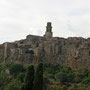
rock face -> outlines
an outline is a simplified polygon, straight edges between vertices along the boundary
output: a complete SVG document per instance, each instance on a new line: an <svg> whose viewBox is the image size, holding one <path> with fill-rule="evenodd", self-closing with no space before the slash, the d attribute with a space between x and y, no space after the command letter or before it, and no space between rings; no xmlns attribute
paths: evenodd
<svg viewBox="0 0 90 90"><path fill-rule="evenodd" d="M44 37L31 35L28 35L26 38L26 39L18 41L11 43L8 42L0 45L0 62L13 62L25 64L36 63L41 61L42 59L44 63L58 64L63 65L69 66L75 69L76 68L81 67L85 67L89 69L90 69L90 38L86 39L85 39L81 37L70 37L66 39L65 38L53 37L52 36L51 24L49 22L49 26L47 23L47 27L46 34L45 33Z"/></svg>

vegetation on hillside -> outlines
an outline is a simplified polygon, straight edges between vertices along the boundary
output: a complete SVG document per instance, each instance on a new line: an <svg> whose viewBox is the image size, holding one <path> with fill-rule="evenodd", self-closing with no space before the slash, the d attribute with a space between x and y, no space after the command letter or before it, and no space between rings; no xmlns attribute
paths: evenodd
<svg viewBox="0 0 90 90"><path fill-rule="evenodd" d="M73 70L69 67L62 66L58 65L44 65L44 84L45 90L49 90L47 89L52 90L90 90L90 70L89 70L85 68L79 68L75 70Z"/></svg>
<svg viewBox="0 0 90 90"><path fill-rule="evenodd" d="M32 65L24 66L20 64L14 64L4 63L0 63L0 90L36 90L37 87L37 90L43 90L43 64L41 63L37 65Z"/></svg>
<svg viewBox="0 0 90 90"><path fill-rule="evenodd" d="M41 63L37 65L30 65L24 66L20 64L1 63L0 64L0 90L90 90L90 70L89 70L85 68L79 68L75 70L73 70L69 67L62 66L58 65L53 65L47 64L49 65L44 65Z"/></svg>

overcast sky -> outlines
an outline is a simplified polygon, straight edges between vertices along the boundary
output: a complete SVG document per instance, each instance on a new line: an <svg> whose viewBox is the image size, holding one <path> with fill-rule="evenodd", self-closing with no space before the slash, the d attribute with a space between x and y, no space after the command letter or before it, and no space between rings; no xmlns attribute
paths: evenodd
<svg viewBox="0 0 90 90"><path fill-rule="evenodd" d="M40 35L42 36L45 32L46 23L48 22L52 22L53 29L54 35L54 36L65 37L76 37L74 36L81 37L81 36L86 38L89 37L90 37L90 0L0 0L0 43L2 43L8 41L12 41L16 40L23 39L29 34Z"/></svg>

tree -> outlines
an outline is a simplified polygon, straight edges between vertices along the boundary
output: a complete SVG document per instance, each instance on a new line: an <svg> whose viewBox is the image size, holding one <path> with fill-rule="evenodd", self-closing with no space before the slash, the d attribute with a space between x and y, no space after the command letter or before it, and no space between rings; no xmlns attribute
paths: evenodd
<svg viewBox="0 0 90 90"><path fill-rule="evenodd" d="M39 90L43 90L43 63L40 63L37 68L35 77L34 84L34 90L37 90L35 89Z"/></svg>
<svg viewBox="0 0 90 90"><path fill-rule="evenodd" d="M14 76L15 78L19 73L24 72L25 72L25 67L24 69L23 65L19 64L12 64L9 69L10 70L10 74Z"/></svg>
<svg viewBox="0 0 90 90"><path fill-rule="evenodd" d="M85 68L78 68L75 73L76 74L75 81L77 83L78 83L82 82L83 79L88 76L88 70Z"/></svg>
<svg viewBox="0 0 90 90"><path fill-rule="evenodd" d="M25 73L22 73L18 74L17 78L22 82L24 82Z"/></svg>
<svg viewBox="0 0 90 90"><path fill-rule="evenodd" d="M1 72L0 75L0 90L2 88L10 82L10 78L9 78L7 73L5 72Z"/></svg>
<svg viewBox="0 0 90 90"><path fill-rule="evenodd" d="M88 84L86 85L90 84L90 77L87 77L82 80L82 84Z"/></svg>
<svg viewBox="0 0 90 90"><path fill-rule="evenodd" d="M33 90L33 86L34 76L35 71L34 70L34 66L32 65L28 67L25 77L24 83L21 88L22 88L26 90Z"/></svg>
<svg viewBox="0 0 90 90"><path fill-rule="evenodd" d="M69 67L62 67L61 70L61 72L63 72L67 74L72 72L72 69Z"/></svg>
<svg viewBox="0 0 90 90"><path fill-rule="evenodd" d="M71 82L70 83L74 82L75 76L75 74L73 73L68 73L67 76L67 82Z"/></svg>
<svg viewBox="0 0 90 90"><path fill-rule="evenodd" d="M21 86L21 81L17 79L13 79L12 81L5 86L3 90L19 90L20 84Z"/></svg>
<svg viewBox="0 0 90 90"><path fill-rule="evenodd" d="M20 88L19 90L26 90L26 85L27 84L23 83Z"/></svg>
<svg viewBox="0 0 90 90"><path fill-rule="evenodd" d="M61 72L60 72L56 74L56 78L61 84L65 84L66 80L67 82L67 77L65 73Z"/></svg>

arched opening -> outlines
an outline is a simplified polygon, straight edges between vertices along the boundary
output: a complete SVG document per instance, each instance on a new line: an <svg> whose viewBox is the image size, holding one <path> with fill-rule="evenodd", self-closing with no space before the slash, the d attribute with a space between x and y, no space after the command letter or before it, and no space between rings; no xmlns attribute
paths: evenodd
<svg viewBox="0 0 90 90"><path fill-rule="evenodd" d="M30 48L26 50L26 53L29 54L34 54L34 51Z"/></svg>

